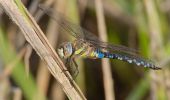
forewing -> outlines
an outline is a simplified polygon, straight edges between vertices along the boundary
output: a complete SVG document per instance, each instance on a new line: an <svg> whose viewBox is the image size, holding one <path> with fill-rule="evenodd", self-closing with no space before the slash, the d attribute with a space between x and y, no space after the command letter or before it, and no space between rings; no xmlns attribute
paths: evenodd
<svg viewBox="0 0 170 100"><path fill-rule="evenodd" d="M61 28L65 30L69 33L76 38L84 38L84 35L82 31L81 27L71 22L70 21L68 18L64 17L64 15L63 14L58 12L59 11L55 11L51 8L47 7L43 5L39 5L39 8L46 14L58 23Z"/></svg>
<svg viewBox="0 0 170 100"><path fill-rule="evenodd" d="M112 44L107 42L103 42L96 36L88 31L84 29L81 30L83 31L85 40L92 44L93 45L97 48L99 48L104 49L104 50L109 52L112 53L117 52L121 53L125 53L131 55L137 56L138 51L134 49L130 48L120 45Z"/></svg>
<svg viewBox="0 0 170 100"><path fill-rule="evenodd" d="M116 52L123 53L136 56L138 55L138 51L134 49L130 48L120 45L112 44L107 42L97 41L89 40L91 44L95 45L97 48L100 48L108 52L112 53Z"/></svg>
<svg viewBox="0 0 170 100"><path fill-rule="evenodd" d="M42 5L40 5L39 8L46 14L56 21L61 27L62 28L65 30L77 39L85 41L91 44L97 48L105 49L106 51L113 52L117 52L129 54L134 55L136 55L137 51L133 49L123 46L119 45L116 45L100 41L98 37L86 30L82 28L78 25L75 24L71 22L70 21L68 18L64 17L64 15L60 13Z"/></svg>

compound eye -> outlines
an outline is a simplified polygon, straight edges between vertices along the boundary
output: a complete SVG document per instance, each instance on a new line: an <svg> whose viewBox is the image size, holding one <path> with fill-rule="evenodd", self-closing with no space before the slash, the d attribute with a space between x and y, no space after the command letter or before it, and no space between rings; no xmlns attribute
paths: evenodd
<svg viewBox="0 0 170 100"><path fill-rule="evenodd" d="M58 51L62 58L67 58L71 56L72 54L72 45L69 43L65 43L61 45L60 46Z"/></svg>
<svg viewBox="0 0 170 100"><path fill-rule="evenodd" d="M64 56L67 55L67 49L65 48L63 48L63 52Z"/></svg>

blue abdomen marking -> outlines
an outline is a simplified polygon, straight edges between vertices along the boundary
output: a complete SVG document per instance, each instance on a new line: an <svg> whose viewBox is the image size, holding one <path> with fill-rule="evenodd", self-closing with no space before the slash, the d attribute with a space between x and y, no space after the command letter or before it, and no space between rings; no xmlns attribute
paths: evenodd
<svg viewBox="0 0 170 100"><path fill-rule="evenodd" d="M97 50L97 58L104 58L105 56L106 55L102 52L99 51L101 50Z"/></svg>
<svg viewBox="0 0 170 100"><path fill-rule="evenodd" d="M142 66L154 69L160 69L160 68L156 66L151 62L146 60L139 57L139 58L127 55L119 54L111 54L107 52L102 52L99 50L97 50L98 59L99 58L108 58L121 60L126 62L136 64L138 66Z"/></svg>

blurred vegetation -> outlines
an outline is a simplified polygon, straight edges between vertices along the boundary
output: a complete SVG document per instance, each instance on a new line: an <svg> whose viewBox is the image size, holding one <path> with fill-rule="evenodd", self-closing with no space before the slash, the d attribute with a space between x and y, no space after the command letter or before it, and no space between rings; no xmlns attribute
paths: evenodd
<svg viewBox="0 0 170 100"><path fill-rule="evenodd" d="M149 99L166 100L170 99L169 81L170 77L169 67L170 43L170 29L169 31L170 6L169 8L170 0L102 0L105 14L105 18L109 42L114 44L118 44L137 49L140 55L153 61L163 69L159 71L156 71L124 62L116 60L111 60L111 70L114 83L115 99L120 100L136 100ZM16 88L21 90L22 94L17 98L24 99L33 99L36 95L40 100L40 93L41 95L41 99L47 98L51 100L61 100L66 98L63 92L55 80L50 74L46 74L38 76L37 74L43 66L39 65L40 59L34 51L32 52L28 61L30 69L29 75L26 74L27 72L26 68L25 57L27 50L27 43L18 28L12 22L2 10L0 13L0 87L3 87L3 81L7 80L9 91L0 90L0 99L6 100L13 99L17 93L13 90ZM73 22L78 24L89 31L97 35L97 27L95 3L93 0L51 0L47 1L39 0L21 0L35 18L46 35L50 34L48 30L52 27L54 34L51 36L57 38L57 47L65 39L68 35L59 30L55 28L55 24L51 24L54 20L47 16L44 16L39 19L38 18L39 4L43 4L52 7L56 10L60 11L70 18ZM103 100L105 99L103 83L103 77L100 60L88 59L77 60L80 70L79 74L76 80L86 96L88 100ZM47 83L40 81L44 85L39 85L38 78L44 79ZM16 0L17 6L21 7L18 1L20 0Z"/></svg>

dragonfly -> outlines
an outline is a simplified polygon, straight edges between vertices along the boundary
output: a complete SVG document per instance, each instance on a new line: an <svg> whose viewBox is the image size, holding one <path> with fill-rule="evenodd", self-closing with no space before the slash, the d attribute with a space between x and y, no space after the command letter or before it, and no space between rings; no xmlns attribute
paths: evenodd
<svg viewBox="0 0 170 100"><path fill-rule="evenodd" d="M79 57L83 57L93 59L97 59L106 58L115 59L123 61L134 64L138 66L141 66L149 68L156 70L161 69L160 67L156 66L153 62L138 55L136 50L120 45L113 44L106 42L101 41L98 37L88 31L84 29L80 26L71 22L71 21L62 14L49 8L48 8L41 6L40 5L40 9L46 14L56 21L59 25L62 28L72 35L75 39L74 41L70 42L65 42L60 45L57 51L58 51L58 53L61 58L66 60L65 64L69 66L76 66L76 70L78 70L78 66L76 62L75 63L75 59Z"/></svg>

